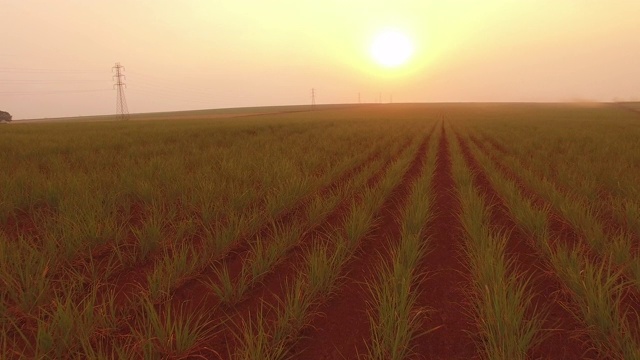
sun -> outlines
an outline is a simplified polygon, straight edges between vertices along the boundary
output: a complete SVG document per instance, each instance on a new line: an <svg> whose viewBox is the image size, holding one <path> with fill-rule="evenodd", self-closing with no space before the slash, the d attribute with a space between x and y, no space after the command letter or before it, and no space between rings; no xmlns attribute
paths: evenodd
<svg viewBox="0 0 640 360"><path fill-rule="evenodd" d="M411 58L414 52L414 47L410 38L404 33L398 30L392 29L386 29L377 34L371 45L371 55L374 61L380 65L389 68L395 68L406 64Z"/></svg>

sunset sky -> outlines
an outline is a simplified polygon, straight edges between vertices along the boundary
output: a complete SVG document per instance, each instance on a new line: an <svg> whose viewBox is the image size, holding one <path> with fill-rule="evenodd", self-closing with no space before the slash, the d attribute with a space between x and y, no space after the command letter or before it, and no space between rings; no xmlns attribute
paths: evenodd
<svg viewBox="0 0 640 360"><path fill-rule="evenodd" d="M404 0L388 1L364 0L230 0L124 0L0 0L1 27L0 38L0 110L10 111L15 119L103 114L114 113L116 93L112 88L112 67L117 61L126 67L126 96L131 113L247 106L306 104L311 102L311 88L316 88L318 103L357 103L359 93L363 102L388 101L392 95L395 102L486 101L591 101L640 100L640 0L456 0L446 1ZM407 64L388 69L374 62L370 48L375 36L385 29L394 29L412 40L414 51Z"/></svg>

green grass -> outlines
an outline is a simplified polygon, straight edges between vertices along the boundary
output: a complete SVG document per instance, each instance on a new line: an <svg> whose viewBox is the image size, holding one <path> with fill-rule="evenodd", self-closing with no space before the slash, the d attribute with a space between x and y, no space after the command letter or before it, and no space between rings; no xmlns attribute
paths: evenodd
<svg viewBox="0 0 640 360"><path fill-rule="evenodd" d="M637 142L640 132L636 114L605 105L591 107L554 104L397 104L326 109L283 114L281 109L245 109L185 114L148 114L135 121L73 121L6 125L0 133L0 166L7 175L0 178L0 357L101 358L217 357L205 341L214 329L229 332L232 325L207 323L207 310L181 308L172 297L188 280L205 281L226 307L211 310L217 314L230 310L291 254L302 238L312 241L295 278L283 280L286 295L268 317L273 321L261 328L254 308L250 335L264 332L271 343L265 357L292 346L321 303L340 291L344 266L357 255L362 241L379 225L375 216L406 172L422 134L444 116L447 124L477 138L489 150L485 160L472 145L473 152L497 188L517 224L525 231L574 299L573 310L603 354L620 358L638 358L639 338L629 328L635 315L618 297L640 288L640 264L635 242L640 235ZM424 251L415 236L428 216L429 188L412 188L412 196L420 199L399 210L403 234L386 265L370 264L378 272L368 285L371 294L370 319L379 357L410 357L418 325L429 326L428 312L412 303L416 285L425 274L414 272L416 257ZM504 233L483 230L481 213L470 192L462 192L468 202L466 228L478 241L472 258L479 275L496 277L501 287L476 288L472 312L490 320L502 312L516 314L526 301L529 282L501 252ZM555 212L563 216L603 261L578 254L573 265L571 250L553 248L546 219ZM549 202L549 208L524 199L516 184L485 165L495 160L523 177L525 185ZM239 277L225 273L225 257L248 244L253 244ZM292 210L296 225L273 228L274 235L256 242L256 236L270 224L287 224ZM117 294L129 272L145 280L140 286ZM322 226L327 219L345 211L345 220L334 229ZM516 344L503 329L492 337ZM248 111L269 113L261 116L229 118ZM462 185L473 186L473 178L456 174ZM483 268L491 258L503 272ZM327 232L308 239L302 234L321 229ZM513 330L524 349L528 338ZM487 333L500 322L491 320L482 332ZM519 320L523 330L530 319ZM164 310L174 305L170 317ZM435 165L427 159L427 169Z"/></svg>
<svg viewBox="0 0 640 360"><path fill-rule="evenodd" d="M600 352L615 358L636 358L640 347L628 320L630 314L622 305L622 298L630 284L623 274L624 268L613 268L612 264L628 261L629 257L625 236L620 236L622 244L618 248L615 239L610 245L609 253L619 257L592 263L582 247L570 247L557 240L558 245L551 247L549 240L550 234L547 221L549 207L536 208L530 200L524 198L513 182L503 177L488 158L476 149L475 153L495 187L503 197L515 221L533 237L534 241L558 276L572 294L575 304L566 306L571 309L577 319L587 324L588 333Z"/></svg>
<svg viewBox="0 0 640 360"><path fill-rule="evenodd" d="M292 285L286 284L288 290L278 306L277 318L273 335L273 343L276 344L275 348L285 348L297 339L296 337L304 327L308 325L309 319L315 315L311 307L316 304L318 300L313 292L309 291L308 284L300 278L297 278Z"/></svg>
<svg viewBox="0 0 640 360"><path fill-rule="evenodd" d="M309 205L307 211L307 223L310 228L312 228L320 224L336 207L347 193L345 189L341 188L331 192L326 196L318 195L314 196Z"/></svg>
<svg viewBox="0 0 640 360"><path fill-rule="evenodd" d="M195 273L201 269L206 262L206 257L204 260L200 258L201 255L194 249L186 245L182 245L175 249L170 253L165 252L161 259L156 263L152 271L147 277L147 283L150 299L156 302L163 300L169 297L174 289L176 289L183 282Z"/></svg>
<svg viewBox="0 0 640 360"><path fill-rule="evenodd" d="M427 319L427 309L417 307L418 290L417 286L425 275L418 270L419 263L427 251L428 243L422 237L422 233L432 214L432 197L431 182L435 166L435 151L440 138L436 135L431 139L422 173L412 187L411 195L399 221L402 229L400 243L394 248L389 250L391 261L387 262L381 257L375 279L367 283L368 290L371 295L369 313L371 332L370 341L367 345L367 356L372 359L404 359L412 356L412 344L421 334L419 330Z"/></svg>
<svg viewBox="0 0 640 360"><path fill-rule="evenodd" d="M29 313L42 304L50 296L49 292L51 288L50 270L52 265L49 257L43 255L37 248L20 238L15 242L2 242L0 246L0 281L4 290L7 299L17 306L23 313Z"/></svg>
<svg viewBox="0 0 640 360"><path fill-rule="evenodd" d="M607 228L600 214L603 210L601 200L591 203L581 199L576 192L561 189L559 185L526 166L514 156L507 155L500 158L511 170L522 175L523 182L543 198L560 214L567 220L582 239L600 256L613 260L618 265L626 270L626 275L632 278L634 283L639 284L640 282L633 268L640 255L637 250L632 252L634 240L631 233L625 229L615 229Z"/></svg>
<svg viewBox="0 0 640 360"><path fill-rule="evenodd" d="M464 251L468 259L468 267L472 278L473 288L470 292L472 308L471 314L474 316L479 335L479 348L482 358L491 359L525 359L529 351L541 341L542 337L540 330L547 310L534 307L530 283L531 279L508 258L506 251L508 236L503 231L491 229L490 216L491 209L475 187L475 175L470 171L462 157L461 150L456 139L449 133L448 137L451 145L453 162L453 172L462 209L460 219L466 238Z"/></svg>
<svg viewBox="0 0 640 360"><path fill-rule="evenodd" d="M209 338L215 330L215 326L211 326L211 321L204 315L189 314L182 309L175 311L169 306L159 310L152 302L142 298L143 310L131 331L134 336L137 354L141 354L145 358L182 358L187 357L194 352L205 346L205 340Z"/></svg>
<svg viewBox="0 0 640 360"><path fill-rule="evenodd" d="M635 331L628 321L627 314L623 304L624 289L630 285L622 277L621 270L614 270L609 263L592 264L586 261L586 257L579 248L570 249L559 247L551 260L559 274L573 294L577 302L576 317L583 319L594 330L591 335L595 342L603 353L621 354L624 358L636 358L628 356L632 354L638 355L640 351L640 343L634 336Z"/></svg>
<svg viewBox="0 0 640 360"><path fill-rule="evenodd" d="M264 317L264 309L262 306L251 319L247 321L243 320L237 331L236 336L237 340L241 345L238 351L228 355L229 358L240 360L252 360L256 359L275 360L287 359L287 348L284 342L274 340L273 335L270 334L272 330L268 327Z"/></svg>
<svg viewBox="0 0 640 360"><path fill-rule="evenodd" d="M88 353L97 352L96 347L100 347L104 338L114 334L119 325L119 315L116 311L113 292L107 292L104 296L104 301L98 301L99 286L93 286L86 295L81 293L80 289L55 296L50 305L49 310L44 310L42 316L37 321L33 344L28 341L28 334L23 327L13 323L10 328L27 344L26 353L30 353L36 358L68 358L81 357Z"/></svg>
<svg viewBox="0 0 640 360"><path fill-rule="evenodd" d="M332 289L338 278L342 267L345 261L345 255L348 251L343 242L338 242L335 249L332 252L329 247L322 243L315 242L307 252L305 258L305 268L301 269L301 273L306 274L307 290L314 298L326 298L330 296Z"/></svg>
<svg viewBox="0 0 640 360"><path fill-rule="evenodd" d="M420 238L414 235L413 237L403 237L401 248L402 253L394 254L392 264L382 263L377 271L377 282L368 285L372 298L371 303L372 309L370 313L371 323L371 341L368 347L368 357L374 359L403 359L411 355L411 343L420 335L419 330L426 318L426 309L419 309L416 304L419 293L415 290L420 277L417 271L417 261L424 255L425 247Z"/></svg>
<svg viewBox="0 0 640 360"><path fill-rule="evenodd" d="M289 250L297 245L303 235L303 229L300 224L294 223L287 227L274 223L271 226L271 234L270 239L262 239L258 238L252 245L243 263L242 272L233 280L227 267L222 263L216 270L216 278L204 281L205 285L218 297L223 304L231 306L242 300L244 294L254 286L276 266L286 255Z"/></svg>
<svg viewBox="0 0 640 360"><path fill-rule="evenodd" d="M270 329L261 309L254 322L244 322L236 338L240 341L239 359L253 358L279 359L291 356L288 352L296 341L301 330L305 327L314 310L314 306L326 300L337 286L337 282L343 267L354 255L362 239L370 230L374 224L375 214L378 209L373 206L382 206L381 194L388 195L401 179L419 144L415 141L387 170L384 176L374 188L365 188L361 194L361 201L352 202L349 211L341 228L333 229L328 241L315 243L306 256L307 265L302 269L307 271L298 275L284 298L279 300L275 327ZM395 183L388 181L390 177Z"/></svg>

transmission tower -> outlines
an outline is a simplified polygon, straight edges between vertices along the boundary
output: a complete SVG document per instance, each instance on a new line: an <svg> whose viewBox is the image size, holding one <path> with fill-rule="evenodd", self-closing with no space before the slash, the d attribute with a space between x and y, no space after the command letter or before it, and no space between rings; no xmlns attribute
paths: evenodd
<svg viewBox="0 0 640 360"><path fill-rule="evenodd" d="M312 88L311 91L312 106L316 105L315 94L316 96L315 89L316 88Z"/></svg>
<svg viewBox="0 0 640 360"><path fill-rule="evenodd" d="M126 78L123 72L126 69L120 63L116 63L116 65L111 69L115 69L115 75L113 75L113 78L116 83L112 86L117 89L116 114L116 118L120 120L129 120L129 113L125 96L124 92L124 88L126 88L126 84L122 81Z"/></svg>

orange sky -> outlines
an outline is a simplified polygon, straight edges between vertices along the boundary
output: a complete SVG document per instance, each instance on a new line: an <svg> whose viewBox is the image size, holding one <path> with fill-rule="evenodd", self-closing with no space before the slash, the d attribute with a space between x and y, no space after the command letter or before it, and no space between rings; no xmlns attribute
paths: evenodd
<svg viewBox="0 0 640 360"><path fill-rule="evenodd" d="M383 101L408 102L435 101L555 101L596 100L603 101L640 99L640 1L634 0L462 0L440 1L398 0L394 1L328 0L252 0L217 1L213 0L133 0L129 1L85 0L0 0L3 31L0 36L0 110L10 111L16 119L114 113L116 93L112 89L111 68L117 60L126 67L129 111L142 112L228 107L310 103L310 88L317 88L317 103L357 102L359 92L363 102L375 101L381 93ZM375 33L388 26L403 31L414 41L416 52L410 63L396 70L382 69L371 60L368 49Z"/></svg>

